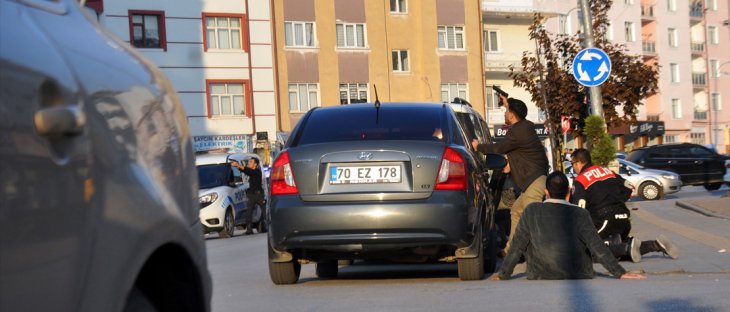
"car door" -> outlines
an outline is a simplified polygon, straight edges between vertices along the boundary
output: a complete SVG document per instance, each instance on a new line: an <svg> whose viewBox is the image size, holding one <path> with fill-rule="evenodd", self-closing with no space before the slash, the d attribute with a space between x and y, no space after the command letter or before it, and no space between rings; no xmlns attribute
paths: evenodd
<svg viewBox="0 0 730 312"><path fill-rule="evenodd" d="M679 174L685 183L693 183L702 178L697 175L700 170L697 169L697 165L686 147L679 145L667 147L669 157L667 158L668 168L673 171Z"/></svg>
<svg viewBox="0 0 730 312"><path fill-rule="evenodd" d="M232 173L234 177L234 185L232 185L230 189L232 193L232 199L235 212L235 217L236 223L242 223L245 219L245 209L247 205L247 198L245 195L245 191L248 187L248 179L246 175L236 168L232 168ZM235 160L237 160L242 166L246 166L246 160L239 158Z"/></svg>
<svg viewBox="0 0 730 312"><path fill-rule="evenodd" d="M92 241L89 203L94 193L89 172L90 147L83 113L81 88L64 59L63 53L57 49L52 38L62 38L69 35L64 27L55 27L50 25L72 24L66 12L68 3L61 1L40 0L0 1L0 133L0 247L0 311L75 311L79 302Z"/></svg>
<svg viewBox="0 0 730 312"><path fill-rule="evenodd" d="M714 182L712 181L720 182L723 178L725 172L724 161L720 159L716 153L702 146L692 146L688 148L693 165L693 172L692 173L695 180L707 182Z"/></svg>

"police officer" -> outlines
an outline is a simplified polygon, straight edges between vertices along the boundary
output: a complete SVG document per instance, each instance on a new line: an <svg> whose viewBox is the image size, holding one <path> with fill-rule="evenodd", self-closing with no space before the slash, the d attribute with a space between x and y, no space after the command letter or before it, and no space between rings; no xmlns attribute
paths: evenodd
<svg viewBox="0 0 730 312"><path fill-rule="evenodd" d="M663 235L659 235L655 241L642 241L629 236L631 229L630 212L625 203L632 195L633 185L609 169L592 164L591 156L587 149L576 149L571 156L571 161L574 171L578 173L573 184L573 193L571 197L571 202L588 210L600 237L604 240L616 257L621 258L628 258L634 262L640 262L641 255L651 252L662 252L675 260L678 256L678 251L675 245L668 241Z"/></svg>
<svg viewBox="0 0 730 312"><path fill-rule="evenodd" d="M247 201L246 219L247 225L245 235L253 234L252 219L253 212L257 204L261 205L262 213L260 222L264 222L265 210L266 212L264 194L262 183L262 173L259 169L259 158L252 157L247 162L246 168L242 166L236 161L232 161L231 166L237 168L249 177L249 187L246 191Z"/></svg>

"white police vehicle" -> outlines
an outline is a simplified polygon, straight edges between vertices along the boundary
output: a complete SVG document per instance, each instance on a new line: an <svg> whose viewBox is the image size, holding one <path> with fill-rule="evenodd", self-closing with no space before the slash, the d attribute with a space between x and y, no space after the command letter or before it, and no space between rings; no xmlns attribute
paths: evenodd
<svg viewBox="0 0 730 312"><path fill-rule="evenodd" d="M235 227L244 228L246 223L247 198L245 192L249 188L248 177L235 168L231 168L230 161L235 160L244 166L250 158L260 159L258 155L251 153L220 153L218 154L202 154L196 156L196 165L198 170L199 186L200 219L206 234L216 232L223 238L233 237ZM254 226L259 233L265 232L267 227L263 213L265 207L257 205L252 217ZM262 180L266 200L268 201L268 187L266 179ZM260 164L258 171L262 168Z"/></svg>

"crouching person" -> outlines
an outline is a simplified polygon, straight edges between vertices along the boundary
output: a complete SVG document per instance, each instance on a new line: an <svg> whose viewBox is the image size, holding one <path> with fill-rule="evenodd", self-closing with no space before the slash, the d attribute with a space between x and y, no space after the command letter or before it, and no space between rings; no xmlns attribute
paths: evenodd
<svg viewBox="0 0 730 312"><path fill-rule="evenodd" d="M533 203L528 206L518 224L510 248L498 274L491 277L492 281L509 279L523 254L527 263L527 279L589 279L595 277L592 256L617 278L626 279L645 279L646 275L628 272L622 267L598 235L587 211L568 202L569 195L569 184L566 176L559 172L553 172L546 179L546 194L548 199L541 203Z"/></svg>

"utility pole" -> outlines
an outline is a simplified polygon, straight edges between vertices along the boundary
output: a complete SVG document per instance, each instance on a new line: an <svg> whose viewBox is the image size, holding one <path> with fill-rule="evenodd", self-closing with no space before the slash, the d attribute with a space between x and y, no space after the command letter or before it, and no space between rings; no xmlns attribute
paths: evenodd
<svg viewBox="0 0 730 312"><path fill-rule="evenodd" d="M592 16L588 2L588 0L578 0L578 4L582 12L582 22L585 38L585 48L591 48L595 47L594 36L592 26L593 25ZM590 94L592 114L604 118L604 114L602 106L602 97L600 88L597 86L595 87L590 87Z"/></svg>

